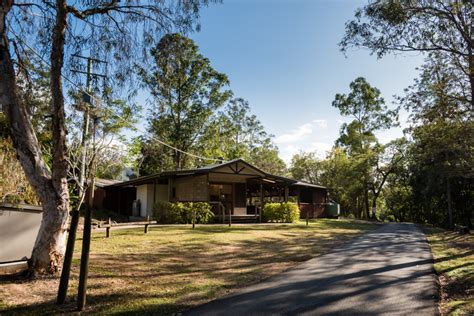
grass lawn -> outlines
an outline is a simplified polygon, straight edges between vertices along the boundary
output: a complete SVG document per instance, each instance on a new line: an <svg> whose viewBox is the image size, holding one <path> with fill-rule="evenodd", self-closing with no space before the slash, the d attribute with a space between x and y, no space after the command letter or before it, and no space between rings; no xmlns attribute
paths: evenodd
<svg viewBox="0 0 474 316"><path fill-rule="evenodd" d="M152 227L146 236L142 229L112 230L110 239L105 239L105 232L94 232L92 241L89 280L88 311L96 313L128 313L169 314L181 311L226 294L239 287L259 281L311 258L360 233L376 227L376 225L347 220L317 219L306 226L304 222L293 224L235 225L231 227L216 225L198 226L194 231L188 226ZM78 238L73 264L68 303L60 308L54 305L59 278L45 278L32 281L19 279L11 280L0 280L0 314L47 313L61 313L74 311L75 305L73 299L76 294L81 243Z"/></svg>
<svg viewBox="0 0 474 316"><path fill-rule="evenodd" d="M439 276L441 289L441 300L440 305L442 314L459 315L474 315L474 235L460 235L455 233L432 227L423 227L427 236L435 261L435 270Z"/></svg>

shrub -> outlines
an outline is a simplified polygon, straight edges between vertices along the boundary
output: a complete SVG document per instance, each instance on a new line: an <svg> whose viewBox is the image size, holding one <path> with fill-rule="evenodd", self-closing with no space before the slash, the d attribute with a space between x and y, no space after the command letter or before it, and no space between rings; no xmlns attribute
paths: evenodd
<svg viewBox="0 0 474 316"><path fill-rule="evenodd" d="M173 203L165 202L158 202L154 204L153 211L153 216L154 218L158 223L167 224L177 223L179 220L179 214L180 213L176 212L176 207L174 207Z"/></svg>
<svg viewBox="0 0 474 316"><path fill-rule="evenodd" d="M211 210L211 204L204 202L159 202L154 205L153 211L153 215L157 222L164 224L191 224L195 215L196 223L205 224L211 222L214 218L214 214Z"/></svg>
<svg viewBox="0 0 474 316"><path fill-rule="evenodd" d="M265 204L263 211L263 216L265 221L272 222L279 222L290 223L298 221L300 217L300 212L297 204L290 202L283 203L269 203Z"/></svg>
<svg viewBox="0 0 474 316"><path fill-rule="evenodd" d="M40 202L28 181L22 168L17 158L15 150L10 139L4 137L1 124L4 120L3 115L0 110L0 203L4 202L13 204L24 203L28 204L39 205Z"/></svg>

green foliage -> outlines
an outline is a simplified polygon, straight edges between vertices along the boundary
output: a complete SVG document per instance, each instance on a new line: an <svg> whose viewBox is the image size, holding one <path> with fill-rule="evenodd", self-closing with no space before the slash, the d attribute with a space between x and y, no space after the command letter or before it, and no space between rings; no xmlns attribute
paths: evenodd
<svg viewBox="0 0 474 316"><path fill-rule="evenodd" d="M155 137L182 150L202 156L229 160L241 158L268 172L284 175L286 171L285 163L278 156L278 149L272 142L272 135L268 134L256 116L250 113L250 107L247 101L241 98L230 99L233 93L223 88L229 83L227 77L213 69L208 59L202 56L193 41L177 34L170 34L165 36L157 47L152 51L156 65L150 70L140 69L140 73L146 87L150 89L154 100L153 109L149 118L149 135L138 140L140 149L139 164L142 175L154 173L165 170L195 167L207 163L166 147L154 140ZM223 109L218 111L227 101L229 101Z"/></svg>
<svg viewBox="0 0 474 316"><path fill-rule="evenodd" d="M262 146L253 149L250 153L247 161L260 169L264 171L272 174L284 176L287 174L286 165L284 161L279 157L278 153L278 149L272 145Z"/></svg>
<svg viewBox="0 0 474 316"><path fill-rule="evenodd" d="M339 109L341 115L350 117L354 120L348 124L344 123L341 128L340 137L337 141L338 144L346 148L351 156L361 155L369 159L371 146L377 146L377 140L374 135L375 131L392 127L397 125L398 115L398 109L390 110L384 105L384 100L381 96L380 92L377 88L373 87L364 78L360 77L350 83L350 94L336 94L335 99L331 105Z"/></svg>
<svg viewBox="0 0 474 316"><path fill-rule="evenodd" d="M27 180L19 162L16 157L16 153L9 138L0 138L0 202L4 202L16 204L21 202L34 205L39 205L39 200Z"/></svg>
<svg viewBox="0 0 474 316"><path fill-rule="evenodd" d="M202 137L203 132L210 123L210 119L214 112L231 98L231 90L223 90L229 83L227 76L213 69L209 60L199 53L198 46L190 39L178 34L166 34L151 52L155 63L150 69L138 68L144 86L148 88L153 98L152 110L148 119L150 136L147 142L154 142L153 136L183 151L194 151L196 142ZM179 169L189 166L188 157L177 150L169 152L173 157L173 165L164 169Z"/></svg>
<svg viewBox="0 0 474 316"><path fill-rule="evenodd" d="M406 165L409 174L397 182L390 183L390 188L397 193L410 188L406 198L410 200L407 205L411 206L407 214L410 219L419 222L427 222L440 226L447 227L451 226L449 219L453 218L453 224L458 223L472 227L474 195L473 185L474 181L474 121L470 115L471 101L465 97L471 91L468 81L444 55L432 54L426 61L421 70L420 76L412 86L408 88L405 96L398 101L413 113L410 118L412 124L409 130L412 136L412 141L409 147L408 158Z"/></svg>
<svg viewBox="0 0 474 316"><path fill-rule="evenodd" d="M387 148L379 144L374 132L398 125L398 109L390 110L385 106L379 90L371 86L364 78L358 77L350 85L350 92L346 94L336 94L332 105L340 110L341 115L348 116L354 119L348 124L343 124L336 144L344 149L348 158L348 162L345 167L351 183L346 184L345 190L349 191L350 208L360 218L364 209L366 218L370 217L370 208L376 206L378 197L389 174L394 172L393 163L399 160L392 159L395 153L389 153L384 162L389 162L387 166L381 168L383 158Z"/></svg>
<svg viewBox="0 0 474 316"><path fill-rule="evenodd" d="M174 203L164 202L156 202L153 207L153 216L155 220L160 223L165 224L171 224L180 223L181 218L181 214L182 213L178 212L179 208L176 208Z"/></svg>
<svg viewBox="0 0 474 316"><path fill-rule="evenodd" d="M346 23L346 32L340 43L342 50L346 51L350 48L367 48L380 57L388 53L395 53L407 51L419 51L423 52L444 51L457 56L462 59L468 58L472 44L467 32L470 28L470 16L472 8L472 3L468 1L408 1L391 0L387 1L371 1L365 6L357 10L354 19Z"/></svg>
<svg viewBox="0 0 474 316"><path fill-rule="evenodd" d="M294 179L301 180L305 181L310 183L317 184L321 183L321 175L323 170L322 161L316 157L315 153L302 153L294 155L292 158L291 165L289 172Z"/></svg>
<svg viewBox="0 0 474 316"><path fill-rule="evenodd" d="M199 151L210 157L221 157L227 160L241 158L263 170L272 173L282 175L286 175L286 166L282 159L278 157L278 148L273 144L272 139L273 136L268 134L262 124L255 115L251 114L249 103L245 100L241 98L235 98L230 101L223 110L217 113L213 118L200 141L199 147Z"/></svg>
<svg viewBox="0 0 474 316"><path fill-rule="evenodd" d="M159 223L166 224L191 224L194 219L196 224L206 224L212 222L214 218L214 214L211 209L212 209L210 204L206 202L157 202L153 208L153 216Z"/></svg>
<svg viewBox="0 0 474 316"><path fill-rule="evenodd" d="M283 203L269 203L265 204L263 211L263 216L265 221L271 222L275 222L292 223L298 221L300 217L300 211L296 203L288 202Z"/></svg>
<svg viewBox="0 0 474 316"><path fill-rule="evenodd" d="M472 227L474 195L473 185L474 147L474 71L472 65L473 42L469 33L471 28L472 2L466 1L392 1L372 1L356 11L355 19L346 23L346 32L340 44L343 51L353 47L366 48L380 57L386 54L413 51L425 53L425 62L419 69L421 74L398 100L410 113L410 127L405 131L411 134L411 142L392 146L401 149L402 159L398 161L394 171L389 175L384 190L388 214L392 214L397 220L409 220L419 222L427 222L445 227L452 226L451 220ZM359 139L353 137L347 132L348 137L342 139L346 144L348 138L360 143Z"/></svg>

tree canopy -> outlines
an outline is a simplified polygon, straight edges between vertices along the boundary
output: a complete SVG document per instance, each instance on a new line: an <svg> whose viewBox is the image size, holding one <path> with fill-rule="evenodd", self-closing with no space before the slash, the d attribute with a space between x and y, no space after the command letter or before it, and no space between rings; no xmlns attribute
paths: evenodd
<svg viewBox="0 0 474 316"><path fill-rule="evenodd" d="M77 88L75 82L68 77L75 78L72 71L77 65L76 54L84 53L108 62L110 82L114 86L125 86L126 81L132 89L122 89L120 94L129 94L133 89L133 67L137 62L147 64L148 50L156 43L157 35L176 29L185 32L197 28L200 8L208 1L151 1L144 3L137 1L118 2L114 0L103 2L80 1L70 4L63 0L58 1L0 2L0 35L2 39L0 46L0 101L5 110L9 127L9 135L26 176L43 206L43 219L30 262L32 272L42 271L52 273L58 271L64 254L67 221L69 208L69 195L67 181L67 130L66 126L67 98L63 92L66 86ZM18 70L25 64L24 60L33 53L47 64L48 80L48 93L51 98L49 109L51 137L51 167L48 166L46 158L40 145L28 104L20 95L19 88L20 76Z"/></svg>

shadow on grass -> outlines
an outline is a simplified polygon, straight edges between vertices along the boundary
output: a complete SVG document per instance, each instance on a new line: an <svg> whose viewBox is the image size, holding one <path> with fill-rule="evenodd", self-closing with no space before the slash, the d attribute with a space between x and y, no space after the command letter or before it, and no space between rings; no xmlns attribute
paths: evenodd
<svg viewBox="0 0 474 316"><path fill-rule="evenodd" d="M367 224L353 224L342 221L318 221L308 226L287 224L239 226L198 226L195 230L171 226L153 227L148 235L144 235L142 229L112 231L111 240L97 234L93 235L93 242L102 243L91 255L89 278L89 286L88 305L92 307L88 312L141 313L170 314L207 301L240 286L255 283L273 274L288 268L297 263L305 261L352 237L357 229L368 228ZM68 296L69 301L65 306L57 307L52 299L44 303L26 305L9 309L1 314L34 314L67 313L75 311L75 304ZM224 240L217 241L212 238L217 233L246 233L283 230L278 239L266 236L228 242ZM169 238L186 237L184 241L159 244L157 241L163 233ZM71 280L77 280L78 268L78 261L74 260ZM2 284L16 284L30 280L2 280ZM121 241L115 246L119 250L113 251L106 247L115 241ZM342 231L337 235L328 231L331 229L347 229L347 233ZM138 243L158 243L146 247ZM71 285L69 293L74 293L77 289ZM80 248L80 243L76 243L76 255ZM199 235L204 235L205 239L199 239ZM292 233L298 231L297 235Z"/></svg>

